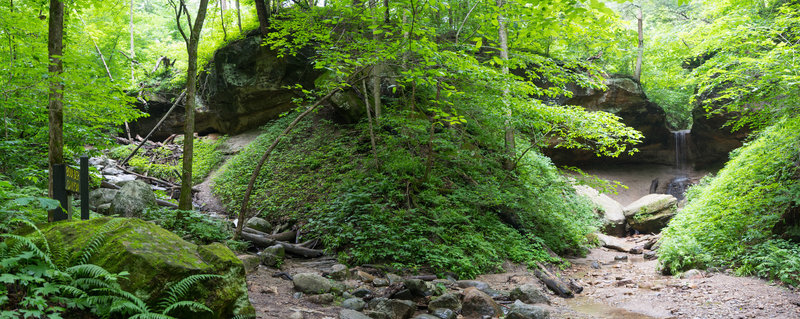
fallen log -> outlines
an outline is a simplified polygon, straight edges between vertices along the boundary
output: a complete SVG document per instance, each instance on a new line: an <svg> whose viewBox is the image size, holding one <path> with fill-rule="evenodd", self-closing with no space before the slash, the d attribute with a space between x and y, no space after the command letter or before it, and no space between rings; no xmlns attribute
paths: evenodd
<svg viewBox="0 0 800 319"><path fill-rule="evenodd" d="M537 263L538 269L534 271L534 275L542 281L548 288L561 297L566 298L570 298L574 297L574 293L567 284L566 284L558 277L549 272L543 265Z"/></svg>
<svg viewBox="0 0 800 319"><path fill-rule="evenodd" d="M306 248L284 242L278 241L274 239L254 233L242 231L241 238L252 243L258 247L263 248L279 244L283 247L286 252L292 254L308 258L318 257L324 254L322 250L318 250Z"/></svg>

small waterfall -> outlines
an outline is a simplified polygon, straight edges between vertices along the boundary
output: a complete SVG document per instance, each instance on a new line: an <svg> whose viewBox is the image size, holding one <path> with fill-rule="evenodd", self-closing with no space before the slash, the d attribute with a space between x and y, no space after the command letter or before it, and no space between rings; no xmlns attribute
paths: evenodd
<svg viewBox="0 0 800 319"><path fill-rule="evenodd" d="M672 131L675 144L675 161L676 177L671 180L667 186L667 193L672 195L680 200L684 198L686 190L691 184L691 180L687 177L688 173L687 171L688 157L688 145L687 141L690 130Z"/></svg>
<svg viewBox="0 0 800 319"><path fill-rule="evenodd" d="M686 165L688 161L688 148L687 137L691 130L682 130L678 131L672 131L675 143L675 165L676 169L682 172L686 170Z"/></svg>

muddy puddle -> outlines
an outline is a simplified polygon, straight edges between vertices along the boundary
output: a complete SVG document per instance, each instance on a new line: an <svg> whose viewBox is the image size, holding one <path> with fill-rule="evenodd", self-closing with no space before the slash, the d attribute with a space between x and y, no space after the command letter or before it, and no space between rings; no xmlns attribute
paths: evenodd
<svg viewBox="0 0 800 319"><path fill-rule="evenodd" d="M614 307L594 301L590 298L585 296L576 296L575 298L567 299L565 305L569 308L577 313L595 318L607 318L630 319L647 319L658 318Z"/></svg>

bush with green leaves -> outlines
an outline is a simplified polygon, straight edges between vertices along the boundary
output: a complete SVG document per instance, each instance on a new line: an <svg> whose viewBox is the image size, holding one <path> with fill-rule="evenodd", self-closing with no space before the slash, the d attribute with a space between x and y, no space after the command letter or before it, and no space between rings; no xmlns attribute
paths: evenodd
<svg viewBox="0 0 800 319"><path fill-rule="evenodd" d="M203 213L195 211L181 211L174 209L160 207L145 210L140 218L152 222L172 232L186 240L191 241L199 245L208 244L214 242L224 242L232 237L232 230L229 222L223 219L215 218ZM177 218L182 216L182 219Z"/></svg>
<svg viewBox="0 0 800 319"><path fill-rule="evenodd" d="M732 153L731 159L716 177L704 179L700 184L689 189L687 206L675 216L663 234L662 243L659 253L661 264L665 271L674 273L692 268L701 268L713 266L734 268L743 274L754 274L780 280L792 284L797 284L797 272L799 256L796 241L786 241L793 235L789 232L776 232L776 225L784 221L790 223L786 218L800 206L800 177L798 170L800 147L800 137L796 134L800 129L800 118L787 118L758 133L757 137Z"/></svg>
<svg viewBox="0 0 800 319"><path fill-rule="evenodd" d="M380 168L376 170L370 144L367 123L340 125L318 118L299 123L298 129L278 146L262 171L253 194L253 209L267 219L299 222L305 237L320 238L328 251L338 253L341 261L352 264L389 263L401 268L417 269L428 267L438 273L451 272L466 279L487 271L496 271L505 260L530 264L552 260L544 246L559 253L580 254L587 241L585 234L595 228L596 219L588 202L577 196L549 159L534 150L521 157L515 173L501 169L502 147L491 133L475 129L478 124L466 123L464 128L444 128L434 133L432 161L428 160L429 120L388 112L381 120L383 127L376 130ZM242 194L258 157L291 118L283 118L266 127L263 135L227 163L214 181L214 190L231 211L238 211Z"/></svg>

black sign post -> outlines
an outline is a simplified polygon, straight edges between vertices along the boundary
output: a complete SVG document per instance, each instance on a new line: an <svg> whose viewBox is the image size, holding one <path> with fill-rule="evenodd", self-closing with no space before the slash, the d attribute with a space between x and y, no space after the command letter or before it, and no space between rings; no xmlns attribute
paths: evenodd
<svg viewBox="0 0 800 319"><path fill-rule="evenodd" d="M89 182L88 155L83 155L80 159L80 175L79 173L80 185L81 217L82 220L89 220Z"/></svg>
<svg viewBox="0 0 800 319"><path fill-rule="evenodd" d="M88 156L84 155L80 159L80 169L76 169L72 167L62 164L57 164L53 165L53 198L59 201L60 206L53 211L51 216L50 221L56 221L65 220L71 217L63 209L69 210L70 206L68 193L79 193L81 201L81 219L85 220L89 220L89 185Z"/></svg>

